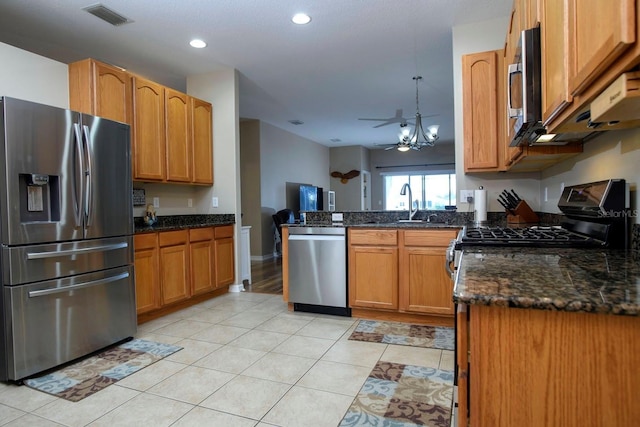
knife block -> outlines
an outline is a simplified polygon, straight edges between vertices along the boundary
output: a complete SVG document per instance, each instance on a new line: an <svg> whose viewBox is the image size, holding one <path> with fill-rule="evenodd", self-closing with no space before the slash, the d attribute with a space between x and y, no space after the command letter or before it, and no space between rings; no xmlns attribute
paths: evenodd
<svg viewBox="0 0 640 427"><path fill-rule="evenodd" d="M507 224L514 224L539 223L539 217L530 207L526 202L527 201L521 200L513 211L516 215L513 215L507 212Z"/></svg>

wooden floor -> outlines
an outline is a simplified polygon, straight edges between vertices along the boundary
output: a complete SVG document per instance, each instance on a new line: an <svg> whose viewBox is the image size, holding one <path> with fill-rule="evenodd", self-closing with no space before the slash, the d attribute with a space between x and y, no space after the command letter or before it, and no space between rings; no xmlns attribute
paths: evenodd
<svg viewBox="0 0 640 427"><path fill-rule="evenodd" d="M244 286L246 292L252 292L272 294L282 294L283 290L282 285L282 258L274 258L263 261L252 261L251 266L252 284L250 285L245 282Z"/></svg>

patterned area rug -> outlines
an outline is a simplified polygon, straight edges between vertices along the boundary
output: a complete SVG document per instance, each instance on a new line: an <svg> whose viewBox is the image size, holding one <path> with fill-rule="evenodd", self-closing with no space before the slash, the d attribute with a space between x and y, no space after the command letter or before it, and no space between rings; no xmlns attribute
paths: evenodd
<svg viewBox="0 0 640 427"><path fill-rule="evenodd" d="M395 322L386 322L370 320L361 320L349 339L353 340L403 345L419 347L453 350L454 346L455 333L454 328L422 325L417 325Z"/></svg>
<svg viewBox="0 0 640 427"><path fill-rule="evenodd" d="M338 427L375 426L403 427L418 426L441 427L450 427L451 419L453 392L453 372L424 367L379 361L372 371Z"/></svg>
<svg viewBox="0 0 640 427"><path fill-rule="evenodd" d="M74 402L81 400L138 371L182 349L182 347L139 339L135 339L95 355L40 377L25 380L24 384L31 388Z"/></svg>

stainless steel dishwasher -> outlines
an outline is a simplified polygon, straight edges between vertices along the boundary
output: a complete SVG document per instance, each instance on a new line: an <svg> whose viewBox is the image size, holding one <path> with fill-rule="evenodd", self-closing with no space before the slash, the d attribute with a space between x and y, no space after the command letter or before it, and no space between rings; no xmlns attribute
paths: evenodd
<svg viewBox="0 0 640 427"><path fill-rule="evenodd" d="M289 280L289 301L294 303L294 310L347 316L351 316L351 311L347 303L346 244L345 227L289 227L288 248Z"/></svg>

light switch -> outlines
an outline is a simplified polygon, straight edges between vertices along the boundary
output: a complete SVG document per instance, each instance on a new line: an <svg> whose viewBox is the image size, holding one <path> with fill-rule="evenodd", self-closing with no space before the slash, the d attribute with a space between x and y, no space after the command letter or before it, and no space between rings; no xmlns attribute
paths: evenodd
<svg viewBox="0 0 640 427"><path fill-rule="evenodd" d="M218 197L212 197L212 207L217 208L219 205Z"/></svg>
<svg viewBox="0 0 640 427"><path fill-rule="evenodd" d="M155 208L159 208L160 206L159 197L153 197L153 205Z"/></svg>

